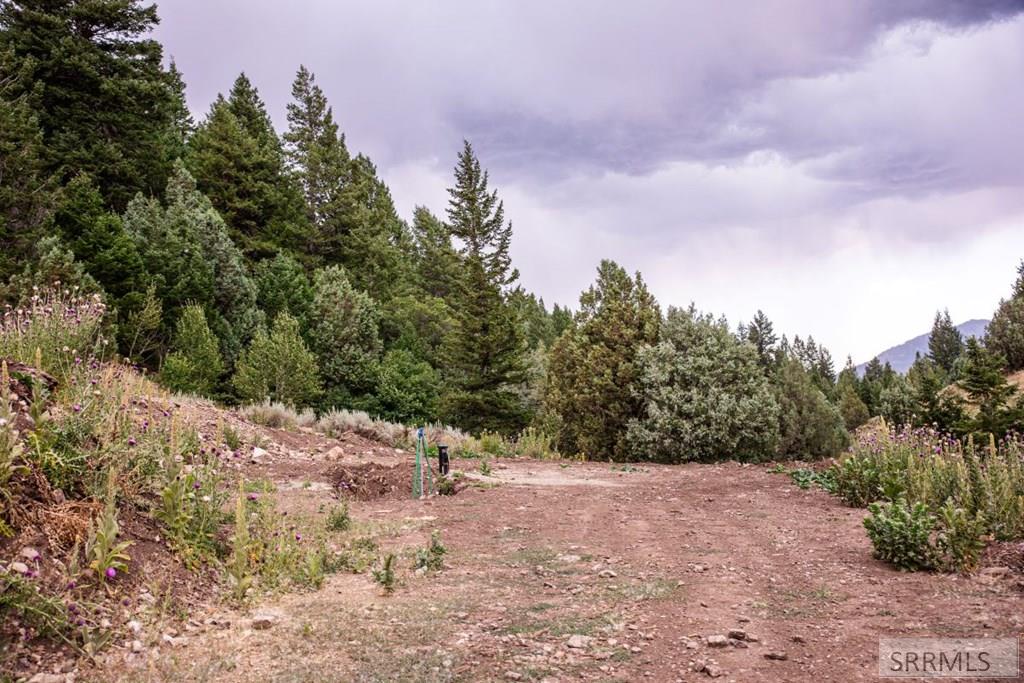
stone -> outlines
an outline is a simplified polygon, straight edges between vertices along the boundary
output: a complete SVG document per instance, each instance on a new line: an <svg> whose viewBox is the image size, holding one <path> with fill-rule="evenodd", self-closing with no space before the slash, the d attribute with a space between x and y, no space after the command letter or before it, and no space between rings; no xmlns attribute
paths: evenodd
<svg viewBox="0 0 1024 683"><path fill-rule="evenodd" d="M788 659L788 655L783 651L771 651L764 654L764 658L769 660L780 661L784 661Z"/></svg>
<svg viewBox="0 0 1024 683"><path fill-rule="evenodd" d="M251 455L251 460L254 462L258 462L265 458L269 455L268 451L258 446L253 448L253 451Z"/></svg>
<svg viewBox="0 0 1024 683"><path fill-rule="evenodd" d="M36 674L28 680L28 683L65 683L66 679L64 675L48 673L41 673Z"/></svg>
<svg viewBox="0 0 1024 683"><path fill-rule="evenodd" d="M254 630L266 630L276 625L278 619L275 615L269 614L256 614L252 619L251 625Z"/></svg>
<svg viewBox="0 0 1024 683"><path fill-rule="evenodd" d="M25 575L29 573L29 567L25 563L16 561L9 564L9 569L14 572Z"/></svg>
<svg viewBox="0 0 1024 683"><path fill-rule="evenodd" d="M40 553L35 549L30 547L26 547L21 550L20 555L29 561L37 561L40 557Z"/></svg>
<svg viewBox="0 0 1024 683"><path fill-rule="evenodd" d="M134 634L139 634L142 630L142 624L137 620L131 620L126 623L128 629Z"/></svg>
<svg viewBox="0 0 1024 683"><path fill-rule="evenodd" d="M704 665L703 672L712 678L718 678L724 675L725 672L723 668L713 663L709 663Z"/></svg>
<svg viewBox="0 0 1024 683"><path fill-rule="evenodd" d="M731 629L728 633L728 637L740 641L747 641L748 636L745 630L741 629Z"/></svg>
<svg viewBox="0 0 1024 683"><path fill-rule="evenodd" d="M577 649L585 649L589 647L593 639L591 637L579 634L572 634L567 640L566 644L568 648Z"/></svg>
<svg viewBox="0 0 1024 683"><path fill-rule="evenodd" d="M719 634L707 636L706 640L708 647L725 647L729 644L729 640L726 636Z"/></svg>
<svg viewBox="0 0 1024 683"><path fill-rule="evenodd" d="M617 573L610 569L604 569L597 574L601 578L613 578L617 577Z"/></svg>
<svg viewBox="0 0 1024 683"><path fill-rule="evenodd" d="M504 675L505 679L516 681L522 680L522 674L514 671L507 671Z"/></svg>
<svg viewBox="0 0 1024 683"><path fill-rule="evenodd" d="M144 648L143 644L140 640L136 639L131 641L130 646L131 651L137 653L142 652Z"/></svg>

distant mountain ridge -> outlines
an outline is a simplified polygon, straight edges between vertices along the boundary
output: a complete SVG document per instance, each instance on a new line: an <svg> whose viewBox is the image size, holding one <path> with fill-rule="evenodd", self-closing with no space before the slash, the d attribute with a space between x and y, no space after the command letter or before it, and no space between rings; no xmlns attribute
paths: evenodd
<svg viewBox="0 0 1024 683"><path fill-rule="evenodd" d="M928 345L930 337L930 331L877 354L877 358L884 364L888 361L893 369L904 374L912 365L918 352L922 355L928 354ZM982 319L973 319L957 325L957 328L965 338L983 336L990 321ZM858 375L862 375L867 363L862 363L856 367Z"/></svg>

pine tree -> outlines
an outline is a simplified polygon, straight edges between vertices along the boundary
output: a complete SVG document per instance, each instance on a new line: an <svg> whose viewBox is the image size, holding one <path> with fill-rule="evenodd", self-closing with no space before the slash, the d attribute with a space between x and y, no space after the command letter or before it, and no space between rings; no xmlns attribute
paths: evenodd
<svg viewBox="0 0 1024 683"><path fill-rule="evenodd" d="M451 234L461 242L460 256L463 264L457 287L450 301L456 317L457 329L449 338L446 369L450 388L443 407L444 416L451 422L471 431L494 430L510 433L524 426L525 415L514 389L524 378L524 346L514 310L508 304L506 289L518 278L518 272L511 267L509 252L512 230L504 219L503 206L496 194L488 189L488 175L482 168L469 143L465 142L455 170L455 186L449 189L448 223Z"/></svg>
<svg viewBox="0 0 1024 683"><path fill-rule="evenodd" d="M173 81L162 65L162 47L148 35L158 22L155 5L144 5L138 0L47 0L9 0L0 4L0 52L12 52L22 73L15 96L29 94L46 144L46 170L69 178L82 171L95 179L107 204L120 211L135 193L156 194L162 190L169 170L166 134L174 113Z"/></svg>
<svg viewBox="0 0 1024 683"><path fill-rule="evenodd" d="M210 330L202 307L194 304L184 308L177 322L171 353L166 357L160 373L160 382L169 389L176 392L211 396L224 369L217 338Z"/></svg>
<svg viewBox="0 0 1024 683"><path fill-rule="evenodd" d="M257 289L248 273L242 254L229 237L227 227L209 201L196 187L195 181L179 161L166 189L167 207L163 207L158 200L139 197L132 201L124 218L127 229L134 239L147 271L164 305L164 317L168 328L173 325L185 304L198 303L204 307L211 328L220 340L223 355L229 365L265 320L257 306Z"/></svg>
<svg viewBox="0 0 1024 683"><path fill-rule="evenodd" d="M298 322L285 312L277 316L269 334L261 330L239 359L232 382L240 398L249 402L258 402L268 399L297 407L308 406L316 400L320 393L321 383L315 355L308 350L299 333Z"/></svg>
<svg viewBox="0 0 1024 683"><path fill-rule="evenodd" d="M838 375L836 385L836 394L837 404L847 430L851 432L867 422L871 416L867 406L862 399L860 393L860 380L857 375L856 368L850 356L848 356L844 367Z"/></svg>
<svg viewBox="0 0 1024 683"><path fill-rule="evenodd" d="M762 311L758 310L750 324L746 329L746 338L757 350L759 361L763 367L768 368L774 364L776 359L775 355L778 339L774 332L772 323Z"/></svg>
<svg viewBox="0 0 1024 683"><path fill-rule="evenodd" d="M931 426L943 431L950 431L957 427L964 418L961 400L957 393L944 390L948 383L948 373L928 356L917 358L907 374L907 378L912 390L914 404L915 424Z"/></svg>
<svg viewBox="0 0 1024 683"><path fill-rule="evenodd" d="M838 409L830 403L825 395L815 384L811 376L795 357L782 360L774 378L773 389L779 408L779 436L778 455L796 459L813 459L834 456L847 445L848 441L843 418Z"/></svg>
<svg viewBox="0 0 1024 683"><path fill-rule="evenodd" d="M1010 298L1001 301L988 326L986 334L986 346L1005 357L1009 371L1024 369L1024 260L1017 268L1017 276Z"/></svg>
<svg viewBox="0 0 1024 683"><path fill-rule="evenodd" d="M929 352L927 356L947 373L952 374L956 362L964 350L964 343L961 333L952 322L947 308L943 313L936 312L932 330L928 342Z"/></svg>
<svg viewBox="0 0 1024 683"><path fill-rule="evenodd" d="M199 189L207 196L230 228L231 237L245 253L252 257L269 257L282 250L298 251L308 238L309 229L305 222L301 195L297 185L285 170L280 146L266 116L261 102L247 99L256 93L235 84L236 100L216 99L208 115L188 142L187 167L195 178ZM236 110L247 119L240 118Z"/></svg>
<svg viewBox="0 0 1024 683"><path fill-rule="evenodd" d="M305 247L307 252L328 263L340 263L346 230L352 227L346 224L347 203L344 188L351 180L351 159L345 143L345 139L333 117L333 113L321 89L316 85L314 75L303 66L299 70L292 87L293 102L287 106L289 129L284 136L287 161L300 182L304 194L307 219L313 229L310 233L311 240Z"/></svg>
<svg viewBox="0 0 1024 683"><path fill-rule="evenodd" d="M965 391L970 402L977 408L977 412L973 417L965 419L961 425L963 431L984 434L993 434L999 439L1010 429L1018 425L1021 418L1021 410L1019 405L1011 405L1010 401L1016 392L1016 387L1008 383L1004 374L1006 363L1005 357L988 349L975 338L969 338L966 343L963 358L963 367L958 386Z"/></svg>
<svg viewBox="0 0 1024 683"><path fill-rule="evenodd" d="M64 188L62 200L55 214L54 221L64 241L75 254L75 258L112 298L112 305L125 317L141 299L145 274L143 264L135 244L124 228L121 218L105 209L102 197L90 177L80 173Z"/></svg>
<svg viewBox="0 0 1024 683"><path fill-rule="evenodd" d="M335 265L315 272L314 279L309 334L312 350L316 353L326 381L324 407L351 407L356 399L372 392L375 386L382 347L379 331L380 315L376 302L367 294L354 288L343 269Z"/></svg>
<svg viewBox="0 0 1024 683"><path fill-rule="evenodd" d="M547 369L545 409L553 418L558 448L564 453L581 453L595 459L624 459L629 451L625 430L631 420L640 417L643 405L639 395L637 355L642 347L657 343L661 317L658 306L639 273L632 277L614 262L606 260L599 265L596 283L582 294L575 326L569 327L553 345Z"/></svg>
<svg viewBox="0 0 1024 683"><path fill-rule="evenodd" d="M453 295L461 269L459 254L453 245L448 227L425 207L415 207L412 229L416 247L417 271L420 288L435 297L447 299Z"/></svg>
<svg viewBox="0 0 1024 683"><path fill-rule="evenodd" d="M378 301L386 302L393 297L409 293L414 283L414 262L415 248L410 231L397 214L388 188L379 178L375 167L368 157L359 154L350 163L349 181L341 194L345 213L342 218L344 228L339 257L355 286L373 295Z"/></svg>
<svg viewBox="0 0 1024 683"><path fill-rule="evenodd" d="M281 312L287 312L298 321L301 330L308 330L310 306L313 298L312 285L303 267L297 260L285 254L279 254L274 258L258 262L255 267L254 278L258 293L258 306L271 321Z"/></svg>
<svg viewBox="0 0 1024 683"><path fill-rule="evenodd" d="M0 283L6 282L32 254L36 243L44 233L55 201L56 181L47 171L44 158L46 153L37 117L30 106L28 95L14 96L18 79L13 52L0 55L0 245Z"/></svg>

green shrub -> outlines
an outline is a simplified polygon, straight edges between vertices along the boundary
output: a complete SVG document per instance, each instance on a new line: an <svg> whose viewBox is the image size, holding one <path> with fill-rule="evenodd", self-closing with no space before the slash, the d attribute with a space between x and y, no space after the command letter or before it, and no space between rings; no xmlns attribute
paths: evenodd
<svg viewBox="0 0 1024 683"><path fill-rule="evenodd" d="M910 505L903 498L891 503L872 503L867 507L871 515L864 520L864 525L873 544L875 557L894 565L898 569L908 571L934 568L936 564L935 554L930 537L936 525L936 519L929 513L926 505L920 502Z"/></svg>
<svg viewBox="0 0 1024 683"><path fill-rule="evenodd" d="M939 519L940 529L935 544L940 567L950 571L970 572L976 568L985 543L983 538L986 525L983 515L970 513L962 508L956 507L952 501L948 501L939 511Z"/></svg>
<svg viewBox="0 0 1024 683"><path fill-rule="evenodd" d="M221 477L215 465L202 463L185 467L172 457L167 459L165 466L165 482L160 491L160 502L155 511L155 517L164 524L169 538L189 562L196 562L204 558L217 556L218 550L217 532L224 516L221 512L226 496L220 487Z"/></svg>
<svg viewBox="0 0 1024 683"><path fill-rule="evenodd" d="M338 506L331 511L328 516L326 525L328 530L340 532L349 530L351 526L352 522L347 502L343 502L340 506Z"/></svg>
<svg viewBox="0 0 1024 683"><path fill-rule="evenodd" d="M165 359L160 372L160 382L170 390L181 393L211 396L224 369L219 347L219 342L208 326L204 311L201 306L193 304L184 308L177 322L172 351Z"/></svg>
<svg viewBox="0 0 1024 683"><path fill-rule="evenodd" d="M300 427L307 427L316 423L316 417L312 410L308 409L298 412L287 405L268 400L261 403L247 405L241 408L240 412L248 421L268 427L278 429L294 430Z"/></svg>
<svg viewBox="0 0 1024 683"><path fill-rule="evenodd" d="M298 322L286 313L280 313L275 320L270 335L260 331L239 359L232 382L239 396L245 401L258 402L268 399L294 406L308 405L319 396L321 389L319 370L316 357L307 348L299 332Z"/></svg>
<svg viewBox="0 0 1024 683"><path fill-rule="evenodd" d="M520 433L513 445L514 452L517 456L540 459L560 459L561 455L554 449L552 437L535 427L528 427Z"/></svg>
<svg viewBox="0 0 1024 683"><path fill-rule="evenodd" d="M778 405L753 346L737 340L725 321L691 309L670 308L661 330L661 339L658 344L641 348L637 355L640 394L643 399L643 416L630 422L628 439L632 455L638 459L667 462L708 461L727 459L758 461L774 455L778 440Z"/></svg>
<svg viewBox="0 0 1024 683"><path fill-rule="evenodd" d="M441 543L440 532L436 530L432 532L429 547L418 549L415 558L414 569L428 571L440 571L444 565L444 557L447 552L447 548Z"/></svg>

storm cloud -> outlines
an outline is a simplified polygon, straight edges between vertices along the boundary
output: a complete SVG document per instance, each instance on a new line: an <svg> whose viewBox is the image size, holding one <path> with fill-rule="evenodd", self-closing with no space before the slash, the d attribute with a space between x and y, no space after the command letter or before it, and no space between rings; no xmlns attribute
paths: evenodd
<svg viewBox="0 0 1024 683"><path fill-rule="evenodd" d="M303 63L317 74L352 147L375 159L406 218L418 203L443 213L451 166L462 138L471 139L503 197L516 234L513 252L525 286L567 304L590 282L597 261L607 256L644 273L662 304L696 304L739 321L762 307L784 332L816 335L839 355L850 353L858 360L926 329L935 309L948 306L954 318L986 317L1009 287L1017 260L1024 256L1024 88L1024 6L1019 2L904 0L606 3L577 0L506 2L396 2L165 0L158 35L188 81L190 104L198 117L242 70L256 83L281 129L294 71Z"/></svg>

